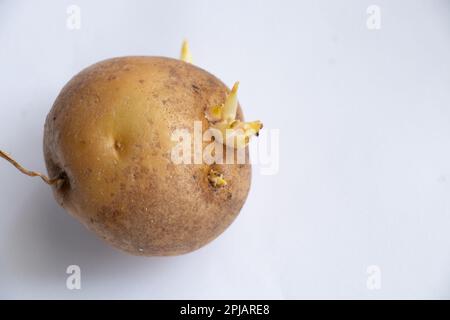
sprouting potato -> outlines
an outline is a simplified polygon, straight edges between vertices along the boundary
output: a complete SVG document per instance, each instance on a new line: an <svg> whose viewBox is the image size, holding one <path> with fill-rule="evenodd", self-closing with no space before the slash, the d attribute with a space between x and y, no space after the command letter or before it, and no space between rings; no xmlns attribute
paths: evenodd
<svg viewBox="0 0 450 320"><path fill-rule="evenodd" d="M262 126L260 122L244 122L242 111L237 101L237 83L231 91L216 77L190 63L191 56L186 43L182 51L182 59L140 56L109 59L90 66L71 79L61 91L46 119L44 137L44 154L49 177L24 169L2 151L2 156L28 175L40 175L53 189L55 197L60 204L87 227L115 247L134 255L159 256L183 254L204 246L224 231L237 216L247 198L251 181L251 166L248 160L247 144L250 136L257 134ZM214 135L214 143L219 144L224 153L244 150L247 161L243 164L174 163L171 158L171 151L176 143L171 137L175 129L191 130L195 121L200 121L203 131L214 129L221 133L229 132L232 139L220 139L220 135ZM202 148L212 142L202 141Z"/></svg>

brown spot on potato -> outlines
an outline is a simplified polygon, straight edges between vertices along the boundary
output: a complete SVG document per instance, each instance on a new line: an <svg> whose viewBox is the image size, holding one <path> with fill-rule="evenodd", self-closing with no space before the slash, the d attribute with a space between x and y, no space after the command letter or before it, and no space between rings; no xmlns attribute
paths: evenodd
<svg viewBox="0 0 450 320"><path fill-rule="evenodd" d="M193 84L191 86L195 94L200 94L200 89L197 85Z"/></svg>

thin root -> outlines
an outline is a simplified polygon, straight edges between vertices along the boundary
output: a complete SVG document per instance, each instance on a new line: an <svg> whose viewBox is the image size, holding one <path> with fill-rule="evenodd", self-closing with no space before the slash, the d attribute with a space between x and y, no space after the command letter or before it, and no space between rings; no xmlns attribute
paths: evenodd
<svg viewBox="0 0 450 320"><path fill-rule="evenodd" d="M20 171L25 174L31 177L39 176L43 181L49 185L53 185L56 184L57 186L61 186L64 182L65 180L60 177L58 177L51 179L48 177L38 172L28 170L23 167L16 161L12 158L5 152L1 150L0 151L0 156L9 162L13 165Z"/></svg>

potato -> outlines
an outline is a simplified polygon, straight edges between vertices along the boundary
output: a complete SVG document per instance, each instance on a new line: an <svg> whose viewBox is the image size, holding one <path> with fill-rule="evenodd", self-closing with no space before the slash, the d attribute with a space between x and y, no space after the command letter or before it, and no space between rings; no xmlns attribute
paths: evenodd
<svg viewBox="0 0 450 320"><path fill-rule="evenodd" d="M170 58L141 56L116 58L100 62L89 67L78 74L62 89L46 119L44 137L44 154L49 176L62 178L62 183L52 185L55 197L59 203L86 226L115 247L134 255L159 256L183 254L204 246L224 231L237 216L248 195L251 179L251 166L248 160L248 149L245 150L247 160L245 164L175 164L171 159L171 151L176 143L170 138L175 129L186 129L192 133L194 121L201 121L203 131L214 125L214 121L207 121L208 108L214 107L220 111L231 91L216 77L192 64ZM236 120L231 119L228 127L244 124L242 112L238 105ZM237 152L225 143L223 147L225 152ZM204 148L210 142L203 142Z"/></svg>

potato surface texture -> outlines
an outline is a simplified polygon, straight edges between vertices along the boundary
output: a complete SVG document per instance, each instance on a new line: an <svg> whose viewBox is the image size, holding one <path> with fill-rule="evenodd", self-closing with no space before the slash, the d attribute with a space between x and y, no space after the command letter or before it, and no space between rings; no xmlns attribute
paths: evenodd
<svg viewBox="0 0 450 320"><path fill-rule="evenodd" d="M183 254L202 247L223 232L237 216L247 197L251 179L251 167L248 161L244 164L175 164L171 159L171 150L177 143L171 140L172 132L177 129L186 129L193 134L194 121L202 121L203 132L210 126L204 115L206 108L223 103L229 90L221 81L209 73L191 64L178 60L160 57L123 57L102 61L87 68L70 80L60 93L46 119L44 137L44 154L49 177L62 176L67 180L63 185L52 187L55 197L59 203L87 227L115 247L134 255L159 256ZM227 180L227 186L214 188L208 180L210 169L220 171ZM237 119L244 120L239 106ZM203 142L204 147L211 142Z"/></svg>

